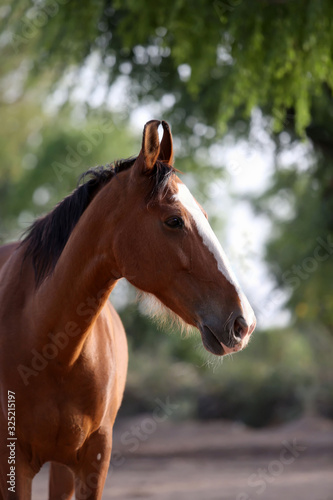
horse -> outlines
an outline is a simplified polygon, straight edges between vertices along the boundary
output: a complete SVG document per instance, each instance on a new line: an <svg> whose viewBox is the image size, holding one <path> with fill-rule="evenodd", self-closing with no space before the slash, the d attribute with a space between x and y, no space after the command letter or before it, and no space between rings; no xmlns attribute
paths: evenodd
<svg viewBox="0 0 333 500"><path fill-rule="evenodd" d="M121 278L125 278L140 291L155 299L185 323L199 329L204 347L211 353L220 356L239 351L247 345L256 323L255 316L230 267L223 250L207 219L207 215L178 176L173 163L173 148L170 127L165 121L151 120L144 126L141 150L137 156L89 171L77 188L44 217L36 220L21 241L2 246L0 250L0 362L1 398L0 499L31 500L32 479L44 463L50 462L49 498L67 500L75 493L77 499L101 500L111 454L113 425L122 400L126 377L128 357L125 332L118 315L108 299L110 293ZM158 130L162 124L163 136L160 142Z"/></svg>

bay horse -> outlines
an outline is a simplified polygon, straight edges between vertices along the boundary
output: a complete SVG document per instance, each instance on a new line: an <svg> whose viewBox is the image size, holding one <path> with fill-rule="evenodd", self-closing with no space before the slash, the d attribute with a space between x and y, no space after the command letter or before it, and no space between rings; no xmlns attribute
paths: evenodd
<svg viewBox="0 0 333 500"><path fill-rule="evenodd" d="M108 300L109 295L119 279L125 278L138 289L152 295L181 320L199 329L204 347L218 356L238 351L245 347L255 326L255 316L231 270L221 246L210 226L205 213L179 178L173 164L172 136L168 124L163 121L163 137L160 143L158 131L161 121L151 120L144 127L141 151L137 157L116 162L106 167L88 171L90 177L48 214L34 223L22 241L3 246L0 250L0 387L1 391L0 436L0 499L31 499L32 479L44 463L51 462L49 499L70 499L75 490L76 499L100 500L111 456L113 424L122 399L127 371L127 346L125 334L120 318Z"/></svg>

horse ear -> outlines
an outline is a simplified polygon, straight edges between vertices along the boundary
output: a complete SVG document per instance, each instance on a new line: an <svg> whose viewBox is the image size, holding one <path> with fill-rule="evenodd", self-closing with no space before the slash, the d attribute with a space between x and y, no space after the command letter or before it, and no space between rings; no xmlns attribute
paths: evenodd
<svg viewBox="0 0 333 500"><path fill-rule="evenodd" d="M160 146L159 160L170 165L172 165L173 161L173 144L171 132L170 128L167 122L163 121L162 120L162 125L164 130L163 137Z"/></svg>
<svg viewBox="0 0 333 500"><path fill-rule="evenodd" d="M157 120L152 120L147 122L144 128L143 134L142 145L142 152L145 164L146 170L151 170L154 166L159 156L160 150L159 136L158 132L158 128L161 122Z"/></svg>

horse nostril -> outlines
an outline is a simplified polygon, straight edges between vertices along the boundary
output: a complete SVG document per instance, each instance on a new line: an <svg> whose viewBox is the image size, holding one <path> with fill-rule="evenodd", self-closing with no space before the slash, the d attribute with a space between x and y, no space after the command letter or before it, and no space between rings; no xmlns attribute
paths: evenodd
<svg viewBox="0 0 333 500"><path fill-rule="evenodd" d="M238 316L240 317L237 317L234 323L234 329L233 327L234 332L234 336L237 341L240 341L245 337L249 330L249 328L245 320L242 316Z"/></svg>

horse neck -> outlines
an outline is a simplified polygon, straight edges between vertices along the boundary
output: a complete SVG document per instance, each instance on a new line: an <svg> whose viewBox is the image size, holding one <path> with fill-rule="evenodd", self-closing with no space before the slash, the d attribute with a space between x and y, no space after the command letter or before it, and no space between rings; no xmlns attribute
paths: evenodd
<svg viewBox="0 0 333 500"><path fill-rule="evenodd" d="M106 186L99 192L80 218L69 239L52 273L38 288L33 300L34 322L38 329L38 342L41 346L50 341L50 335L64 334L68 336L69 341L66 348L58 354L64 364L73 364L78 357L88 336L91 332L94 324L117 281L120 277L112 251L113 218L111 214L114 208L111 202L118 196L108 195L104 192L110 186Z"/></svg>

